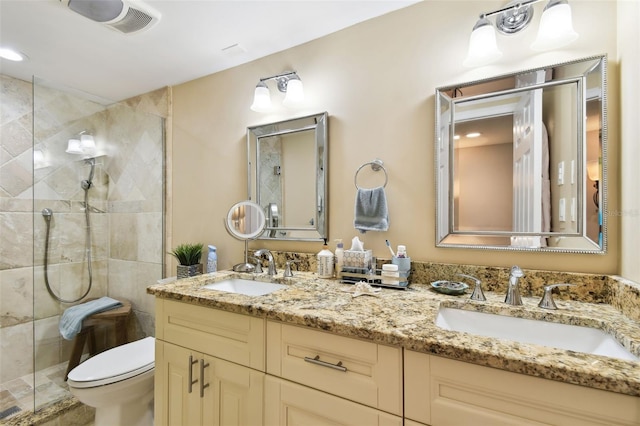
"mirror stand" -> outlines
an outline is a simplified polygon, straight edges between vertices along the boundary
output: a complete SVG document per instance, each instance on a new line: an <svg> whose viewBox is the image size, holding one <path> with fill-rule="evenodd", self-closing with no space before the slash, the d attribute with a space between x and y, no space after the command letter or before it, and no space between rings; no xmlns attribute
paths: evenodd
<svg viewBox="0 0 640 426"><path fill-rule="evenodd" d="M248 262L248 244L249 240L256 239L264 230L266 226L266 218L263 210L259 205L250 201L244 201L235 204L231 207L224 222L228 233L235 238L245 242L244 263L240 263L233 266L233 272L255 272L256 266Z"/></svg>
<svg viewBox="0 0 640 426"><path fill-rule="evenodd" d="M233 271L236 272L254 272L255 268L256 268L255 265L249 263L248 260L248 239L245 239L245 240L244 263L240 263L233 266Z"/></svg>

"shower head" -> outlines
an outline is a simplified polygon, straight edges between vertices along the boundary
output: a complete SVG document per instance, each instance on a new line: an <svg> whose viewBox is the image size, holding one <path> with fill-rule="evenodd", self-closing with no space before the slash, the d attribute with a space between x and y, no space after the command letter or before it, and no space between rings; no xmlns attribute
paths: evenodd
<svg viewBox="0 0 640 426"><path fill-rule="evenodd" d="M90 167L90 172L88 178L85 180L81 181L81 186L83 190L88 190L92 185L92 181L94 176L95 162L95 158L88 158L84 160L85 164L89 164L91 168Z"/></svg>
<svg viewBox="0 0 640 426"><path fill-rule="evenodd" d="M51 221L52 215L53 215L53 211L52 210L48 208L44 208L42 211L42 214L44 218L47 222Z"/></svg>

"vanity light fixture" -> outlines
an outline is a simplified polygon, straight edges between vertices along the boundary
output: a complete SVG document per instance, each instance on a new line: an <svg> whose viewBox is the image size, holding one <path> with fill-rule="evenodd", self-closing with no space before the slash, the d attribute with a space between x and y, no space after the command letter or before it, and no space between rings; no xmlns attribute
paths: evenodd
<svg viewBox="0 0 640 426"><path fill-rule="evenodd" d="M85 131L81 131L78 137L80 138L76 137L69 139L66 151L64 152L71 154L91 154L95 151L96 147L95 140L93 136L89 134Z"/></svg>
<svg viewBox="0 0 640 426"><path fill-rule="evenodd" d="M266 112L270 110L272 106L270 92L266 82L270 80L275 80L279 91L286 94L282 104L288 107L294 107L300 104L304 99L304 92L302 82L295 71L292 71L264 78L261 78L255 89L253 102L250 109L257 112Z"/></svg>
<svg viewBox="0 0 640 426"><path fill-rule="evenodd" d="M503 35L515 34L527 27L533 16L533 4L542 0L513 0L504 7L494 11L481 14L471 33L468 54L462 65L469 67L482 66L495 62L501 58L502 54L497 45L495 33L496 28ZM578 35L573 28L571 10L567 0L549 0L543 11L536 39L531 45L531 49L539 51L562 47L569 44L577 39ZM495 29L488 18L495 15Z"/></svg>

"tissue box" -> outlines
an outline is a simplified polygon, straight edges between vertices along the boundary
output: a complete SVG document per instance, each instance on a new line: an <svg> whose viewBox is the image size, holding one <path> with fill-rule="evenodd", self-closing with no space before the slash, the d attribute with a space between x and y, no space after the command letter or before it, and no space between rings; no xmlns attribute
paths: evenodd
<svg viewBox="0 0 640 426"><path fill-rule="evenodd" d="M358 251L345 250L343 256L343 267L350 267L363 268L368 267L371 261L372 257L372 250Z"/></svg>

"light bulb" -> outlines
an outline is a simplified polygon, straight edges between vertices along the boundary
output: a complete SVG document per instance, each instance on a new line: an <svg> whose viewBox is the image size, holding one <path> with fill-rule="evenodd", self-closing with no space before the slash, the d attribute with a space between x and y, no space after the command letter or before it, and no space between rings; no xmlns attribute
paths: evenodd
<svg viewBox="0 0 640 426"><path fill-rule="evenodd" d="M90 153L94 151L95 151L96 147L95 141L93 136L88 134L82 134L81 137L80 141L81 149L82 149L84 153Z"/></svg>
<svg viewBox="0 0 640 426"><path fill-rule="evenodd" d="M540 23L537 36L531 46L531 50L542 51L565 46L576 40L580 36L573 30L571 9L566 0L551 0L546 6L541 17Z"/></svg>
<svg viewBox="0 0 640 426"><path fill-rule="evenodd" d="M271 108L271 101L269 89L265 83L261 81L255 88L253 105L252 103L250 109L257 112L268 112Z"/></svg>
<svg viewBox="0 0 640 426"><path fill-rule="evenodd" d="M498 60L502 57L502 53L497 46L495 31L491 23L486 17L482 17L477 22L474 27L470 37L468 53L466 58L463 63L464 66L469 67L481 66L489 64Z"/></svg>
<svg viewBox="0 0 640 426"><path fill-rule="evenodd" d="M304 99L304 95L303 84L299 78L293 78L288 81L286 95L283 101L283 105L290 107L296 106L300 104Z"/></svg>
<svg viewBox="0 0 640 426"><path fill-rule="evenodd" d="M80 140L76 139L70 139L68 142L68 147L67 145L66 153L73 154L83 154L83 150L82 149Z"/></svg>

